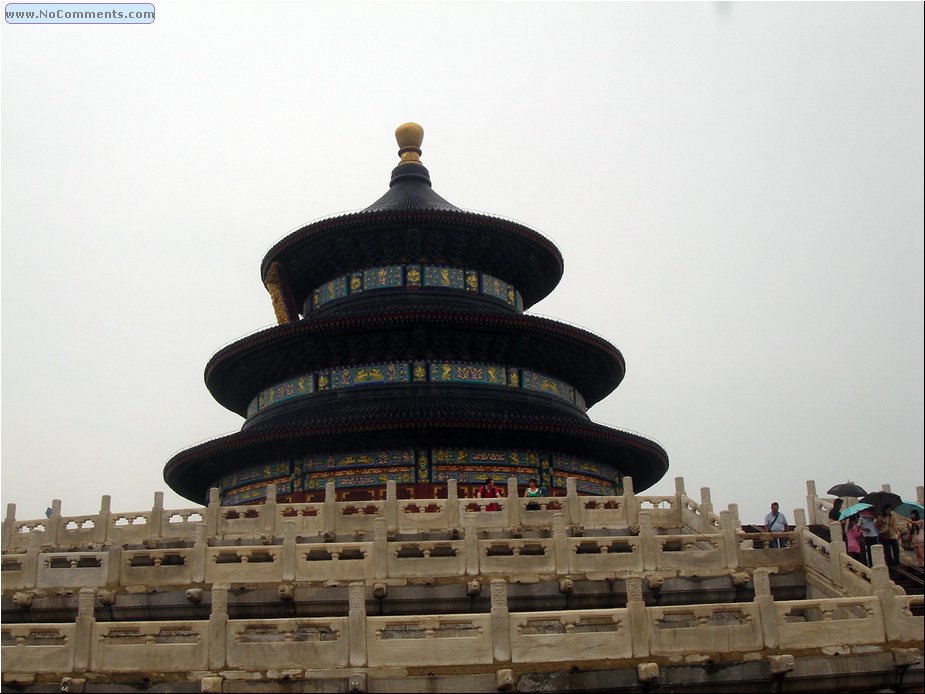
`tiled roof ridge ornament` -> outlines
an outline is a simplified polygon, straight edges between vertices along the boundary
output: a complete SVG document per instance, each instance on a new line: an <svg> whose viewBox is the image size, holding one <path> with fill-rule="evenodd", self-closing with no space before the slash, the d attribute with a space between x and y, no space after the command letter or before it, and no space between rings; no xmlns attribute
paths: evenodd
<svg viewBox="0 0 925 694"><path fill-rule="evenodd" d="M411 164L422 165L420 161L421 149L424 133L423 127L417 123L413 122L407 122L400 125L396 128L395 135L396 140L399 146L399 156L402 164Z"/></svg>
<svg viewBox="0 0 925 694"><path fill-rule="evenodd" d="M413 210L434 210L458 212L463 211L433 191L429 171L420 160L424 130L422 126L414 122L406 122L396 127L395 134L400 162L392 169L388 192L361 212L399 212L406 213Z"/></svg>

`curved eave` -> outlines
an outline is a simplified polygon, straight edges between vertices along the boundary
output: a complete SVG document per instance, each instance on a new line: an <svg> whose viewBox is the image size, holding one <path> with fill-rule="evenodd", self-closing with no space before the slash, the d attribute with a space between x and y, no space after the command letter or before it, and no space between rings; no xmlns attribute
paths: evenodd
<svg viewBox="0 0 925 694"><path fill-rule="evenodd" d="M206 366L205 381L213 397L226 408L244 417L249 402L261 390L282 380L318 369L404 359L430 359L504 363L531 369L562 379L578 389L589 407L604 398L620 384L625 373L625 364L622 354L606 340L581 329L546 318L517 314L415 310L409 310L310 318L269 328L237 341L216 353ZM452 353L453 346L459 346L460 353Z"/></svg>
<svg viewBox="0 0 925 694"><path fill-rule="evenodd" d="M403 419L345 424L332 421L316 422L311 425L280 425L251 429L214 439L177 453L167 463L164 469L164 479L173 490L190 500L201 502L216 480L239 469L280 458L294 457L315 452L356 448L357 436L362 436L363 447L369 448L381 443L387 445L414 437L414 445L459 445L459 440L473 446L490 436L492 445L521 448L539 448L577 455L590 456L612 465L625 475L632 475L636 491L643 491L663 477L668 468L668 454L656 442L639 435L593 423L517 421L498 422L494 420L440 420L409 418Z"/></svg>
<svg viewBox="0 0 925 694"><path fill-rule="evenodd" d="M379 248L374 256L351 249L350 242L362 244L364 235L373 234L384 226L416 224L446 227L446 231L468 234L485 249L477 270L487 272L513 284L521 294L527 308L549 294L561 279L564 267L561 254L553 243L540 233L522 224L496 216L452 208L448 209L369 209L325 218L309 224L284 237L267 252L261 264L261 277L265 284L272 264L277 261L290 271L288 279L297 300L303 300L312 289L341 274L373 266L398 262L454 262L450 257L432 258L421 252L410 255L403 251L393 258ZM515 249L527 249L524 259Z"/></svg>

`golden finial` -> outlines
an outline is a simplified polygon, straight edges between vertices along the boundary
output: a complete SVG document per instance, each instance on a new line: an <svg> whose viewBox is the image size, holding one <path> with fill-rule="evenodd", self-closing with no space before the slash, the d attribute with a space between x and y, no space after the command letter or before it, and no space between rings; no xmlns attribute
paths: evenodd
<svg viewBox="0 0 925 694"><path fill-rule="evenodd" d="M401 125L396 129L395 134L397 142L399 146L399 154L402 164L409 163L420 164L421 146L424 133L423 128L418 124L413 122L409 122Z"/></svg>

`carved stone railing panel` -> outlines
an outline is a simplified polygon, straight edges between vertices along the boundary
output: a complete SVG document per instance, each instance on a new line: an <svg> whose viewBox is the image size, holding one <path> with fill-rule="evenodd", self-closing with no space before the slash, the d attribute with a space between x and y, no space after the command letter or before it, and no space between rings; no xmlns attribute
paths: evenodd
<svg viewBox="0 0 925 694"><path fill-rule="evenodd" d="M29 520L11 521L8 541L4 545L4 552L11 552L24 551L31 546L38 547L46 543L48 536L47 528L48 520L43 519L39 520Z"/></svg>
<svg viewBox="0 0 925 694"><path fill-rule="evenodd" d="M650 607L645 610L649 621L650 651L653 655L669 655L761 650L763 646L762 630L757 605L745 603L722 603L710 605L691 605L667 607Z"/></svg>
<svg viewBox="0 0 925 694"><path fill-rule="evenodd" d="M337 511L334 517L334 530L338 533L353 533L357 532L372 533L376 517L385 517L386 511L386 505L384 501L368 501L366 502L340 502L336 504Z"/></svg>
<svg viewBox="0 0 925 694"><path fill-rule="evenodd" d="M626 527L628 523L627 510L623 497L618 496L582 497L577 498L579 511L579 523L586 528L613 528Z"/></svg>
<svg viewBox="0 0 925 694"><path fill-rule="evenodd" d="M206 549L205 568L205 581L212 583L220 583L273 582L282 580L281 546L231 546L229 547L210 547Z"/></svg>
<svg viewBox="0 0 925 694"><path fill-rule="evenodd" d="M208 668L209 624L205 621L171 622L98 622L93 624L90 663L91 670L122 672L152 671L157 672L187 672L193 670L204 670Z"/></svg>
<svg viewBox="0 0 925 694"><path fill-rule="evenodd" d="M439 576L463 576L466 571L466 562L465 541L399 541L388 543L388 578L423 578Z"/></svg>
<svg viewBox="0 0 925 694"><path fill-rule="evenodd" d="M522 663L555 662L580 659L615 658L631 658L633 654L632 642L633 634L628 609L609 609L563 612L511 613L510 618L512 662Z"/></svg>
<svg viewBox="0 0 925 694"><path fill-rule="evenodd" d="M165 510L162 515L161 532L161 537L165 539L189 539L195 535L196 526L205 522L205 508L193 508L191 509Z"/></svg>
<svg viewBox="0 0 925 694"><path fill-rule="evenodd" d="M435 666L492 664L493 658L491 615L474 614L470 615L441 615L386 617L367 617L367 643L368 665L372 667L393 666Z"/></svg>
<svg viewBox="0 0 925 694"><path fill-rule="evenodd" d="M568 572L573 573L601 573L640 572L644 569L640 537L635 536L597 538L593 537L568 538L567 543L569 555Z"/></svg>
<svg viewBox="0 0 925 694"><path fill-rule="evenodd" d="M0 563L0 579L4 591L20 589L26 587L33 587L35 583L36 558L35 553L11 553L3 554Z"/></svg>
<svg viewBox="0 0 925 694"><path fill-rule="evenodd" d="M478 540L479 564L479 573L486 575L504 575L557 573L554 542L552 538L521 539L499 538L499 539Z"/></svg>
<svg viewBox="0 0 925 694"><path fill-rule="evenodd" d="M357 542L355 543L317 543L296 545L295 579L299 581L367 581L373 578L372 558L373 542Z"/></svg>
<svg viewBox="0 0 925 694"><path fill-rule="evenodd" d="M3 624L2 629L2 659L4 670L10 670L11 663L17 672L69 672L73 670L76 629L75 624Z"/></svg>
<svg viewBox="0 0 925 694"><path fill-rule="evenodd" d="M304 536L322 535L325 530L324 503L305 503L303 504L280 504L277 508L274 523L274 533L278 536L282 536L287 522L292 522L296 534Z"/></svg>
<svg viewBox="0 0 925 694"><path fill-rule="evenodd" d="M397 530L402 533L408 533L430 531L445 530L451 526L449 502L445 499L420 500L402 500L398 501L397 524Z"/></svg>
<svg viewBox="0 0 925 694"><path fill-rule="evenodd" d="M891 630L890 634L893 638L901 640L920 641L925 633L925 616L917 616L913 614L913 608L917 607L920 612L925 602L925 596L921 595L892 596L893 605L889 615Z"/></svg>
<svg viewBox="0 0 925 694"><path fill-rule="evenodd" d="M778 622L777 626L781 642L789 648L819 648L827 646L881 643L886 640L883 613L879 599L875 597L833 598L814 600L786 601L776 601L774 605Z"/></svg>
<svg viewBox="0 0 925 694"><path fill-rule="evenodd" d="M737 544L737 560L739 568L748 569L753 569L766 566L774 566L792 568L802 567L803 561L803 551L801 545L800 533L795 531L783 533L753 533L737 532L734 537ZM768 543L774 539L781 539L786 541L787 547L769 548ZM757 549L753 546L755 541L759 541L764 546Z"/></svg>
<svg viewBox="0 0 925 694"><path fill-rule="evenodd" d="M217 534L226 537L254 537L259 536L266 531L265 527L266 521L262 514L264 510L259 506L248 506L234 506L220 507L218 511Z"/></svg>
<svg viewBox="0 0 925 694"><path fill-rule="evenodd" d="M275 619L261 620L228 620L226 658L228 667L249 670L278 669L313 669L346 667L349 663L349 645L348 618L344 617L326 618Z"/></svg>
<svg viewBox="0 0 925 694"><path fill-rule="evenodd" d="M124 585L180 585L193 583L193 562L194 552L192 548L178 548L176 549L150 550L123 550L120 577L120 583Z"/></svg>
<svg viewBox="0 0 925 694"><path fill-rule="evenodd" d="M833 573L830 552L830 543L806 530L797 534L796 539L802 551L802 563L805 568L814 570L826 577L831 579Z"/></svg>
<svg viewBox="0 0 925 694"><path fill-rule="evenodd" d="M654 564L659 570L700 571L709 571L717 573L729 567L726 560L725 538L721 535L659 535L654 537Z"/></svg>
<svg viewBox="0 0 925 694"><path fill-rule="evenodd" d="M677 496L636 496L637 513L645 511L649 513L653 527L664 528L677 528L680 524L680 511Z"/></svg>
<svg viewBox="0 0 925 694"><path fill-rule="evenodd" d="M141 512L139 513L119 513L110 515L110 526L107 533L107 540L112 537L112 530L117 527L121 534L121 541L128 545L139 545L153 537L150 512Z"/></svg>
<svg viewBox="0 0 925 694"><path fill-rule="evenodd" d="M52 552L39 554L38 559L36 583L37 587L92 587L103 586L107 584L107 575L110 556L109 552Z"/></svg>

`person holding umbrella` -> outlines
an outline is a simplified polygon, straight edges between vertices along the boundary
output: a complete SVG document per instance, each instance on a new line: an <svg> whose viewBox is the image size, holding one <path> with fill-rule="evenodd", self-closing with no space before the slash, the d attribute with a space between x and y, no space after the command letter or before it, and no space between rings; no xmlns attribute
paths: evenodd
<svg viewBox="0 0 925 694"><path fill-rule="evenodd" d="M864 536L863 531L855 516L849 516L847 519L847 528L845 532L846 540L846 548L848 553L852 558L861 563L865 563L864 542Z"/></svg>
<svg viewBox="0 0 925 694"><path fill-rule="evenodd" d="M858 523L863 533L863 540L862 549L864 553L865 563L868 567L872 566L871 548L875 545L879 544L879 533L875 524L873 512L868 510L862 510L859 516Z"/></svg>
<svg viewBox="0 0 925 694"><path fill-rule="evenodd" d="M908 522L908 526L912 539L912 547L916 558L917 566L922 569L925 564L925 532L923 532L923 521L919 512L916 508L910 512L910 519Z"/></svg>
<svg viewBox="0 0 925 694"><path fill-rule="evenodd" d="M876 526L879 533L879 538L884 547L884 552L887 566L898 566L900 553L899 538L899 532L892 511L893 507L889 504L884 505L880 514L876 520Z"/></svg>

